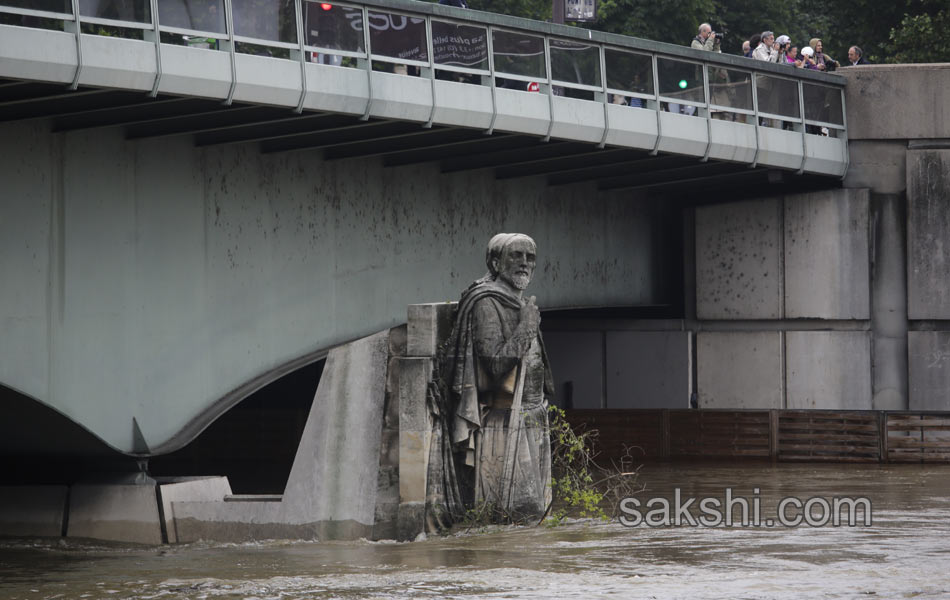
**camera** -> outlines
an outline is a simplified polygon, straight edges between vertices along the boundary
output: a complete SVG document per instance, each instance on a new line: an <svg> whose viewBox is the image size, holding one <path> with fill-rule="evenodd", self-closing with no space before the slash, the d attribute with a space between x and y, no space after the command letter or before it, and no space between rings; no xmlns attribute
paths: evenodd
<svg viewBox="0 0 950 600"><path fill-rule="evenodd" d="M836 70L839 65L837 61L830 59L826 58L825 63L826 71L830 72Z"/></svg>

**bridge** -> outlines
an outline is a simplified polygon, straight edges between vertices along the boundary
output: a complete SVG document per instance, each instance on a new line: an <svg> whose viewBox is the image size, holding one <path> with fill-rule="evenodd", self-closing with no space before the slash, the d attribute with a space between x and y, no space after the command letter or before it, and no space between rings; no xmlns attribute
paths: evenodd
<svg viewBox="0 0 950 600"><path fill-rule="evenodd" d="M549 309L681 305L681 284L673 277L680 259L675 208L701 188L721 197L781 183L784 191L838 186L849 161L843 78L599 32L412 1L253 3L235 0L106 2L0 0L0 126L4 191L3 256L4 288L0 384L57 411L122 453L148 455L179 449L233 405L266 383L321 358L335 345L405 321L406 304L453 297L478 271L485 236L504 228L533 231L546 256L538 289Z"/></svg>

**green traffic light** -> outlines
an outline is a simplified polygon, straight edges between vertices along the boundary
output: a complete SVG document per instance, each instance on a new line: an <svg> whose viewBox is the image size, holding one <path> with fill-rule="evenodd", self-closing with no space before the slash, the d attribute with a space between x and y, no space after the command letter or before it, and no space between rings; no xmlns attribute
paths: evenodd
<svg viewBox="0 0 950 600"><path fill-rule="evenodd" d="M687 85L688 85L687 80L683 79L681 80L680 80L678 86L679 84L680 89L686 89Z"/></svg>

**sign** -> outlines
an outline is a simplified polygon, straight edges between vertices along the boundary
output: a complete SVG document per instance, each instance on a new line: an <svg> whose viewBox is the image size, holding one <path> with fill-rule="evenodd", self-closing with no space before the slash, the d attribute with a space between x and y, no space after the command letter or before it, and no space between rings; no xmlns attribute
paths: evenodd
<svg viewBox="0 0 950 600"><path fill-rule="evenodd" d="M596 0L564 0L564 17L565 21L582 22L592 22L596 20Z"/></svg>

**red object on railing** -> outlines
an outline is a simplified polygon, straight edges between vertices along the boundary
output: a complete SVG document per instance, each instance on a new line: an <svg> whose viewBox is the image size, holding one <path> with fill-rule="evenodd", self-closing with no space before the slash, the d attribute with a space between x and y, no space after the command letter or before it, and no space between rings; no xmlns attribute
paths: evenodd
<svg viewBox="0 0 950 600"><path fill-rule="evenodd" d="M322 3L320 4L321 8L325 11L328 11L332 9L332 4L326 3Z"/></svg>

